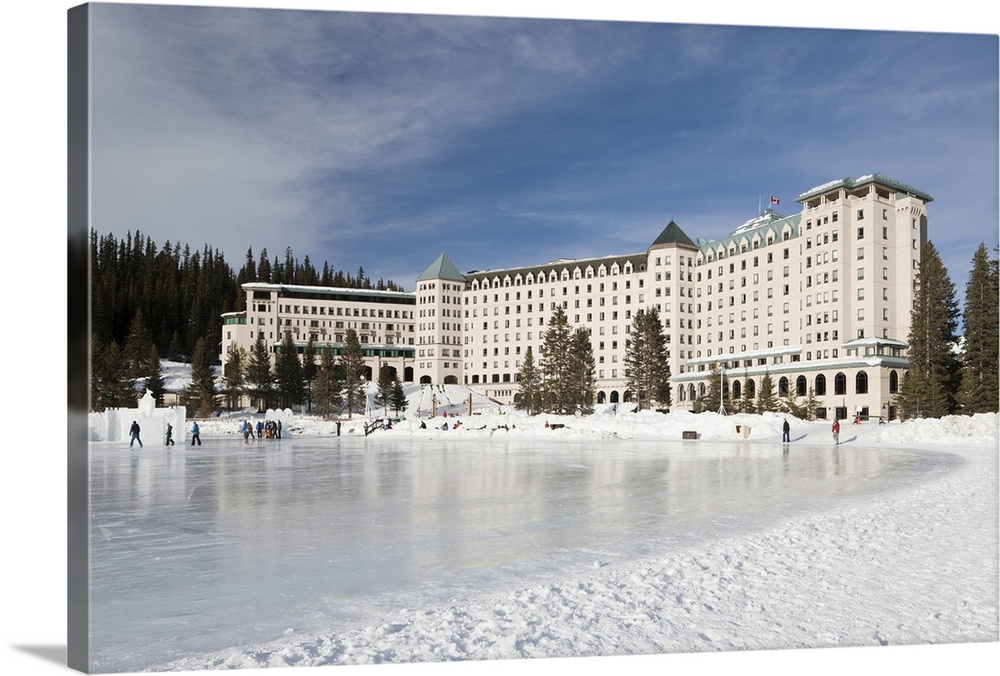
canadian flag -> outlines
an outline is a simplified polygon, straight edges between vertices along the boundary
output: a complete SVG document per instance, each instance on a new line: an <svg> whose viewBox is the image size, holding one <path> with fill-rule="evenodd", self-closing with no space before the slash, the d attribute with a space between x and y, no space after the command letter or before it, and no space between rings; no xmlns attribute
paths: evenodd
<svg viewBox="0 0 1000 676"><path fill-rule="evenodd" d="M775 205L780 204L780 200L772 195L771 197L770 195L770 203Z"/></svg>

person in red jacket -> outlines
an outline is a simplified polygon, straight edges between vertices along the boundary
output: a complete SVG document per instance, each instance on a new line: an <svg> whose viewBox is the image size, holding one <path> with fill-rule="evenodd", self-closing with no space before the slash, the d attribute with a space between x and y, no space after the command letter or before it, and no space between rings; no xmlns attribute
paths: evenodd
<svg viewBox="0 0 1000 676"><path fill-rule="evenodd" d="M840 425L839 420L835 419L832 426L832 432L835 443L839 445L839 441Z"/></svg>

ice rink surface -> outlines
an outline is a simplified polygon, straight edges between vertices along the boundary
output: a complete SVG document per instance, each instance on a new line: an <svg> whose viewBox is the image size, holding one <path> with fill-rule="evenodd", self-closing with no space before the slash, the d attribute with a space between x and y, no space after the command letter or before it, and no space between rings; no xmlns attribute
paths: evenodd
<svg viewBox="0 0 1000 676"><path fill-rule="evenodd" d="M503 591L523 589L553 580L758 530L797 515L852 506L858 498L920 483L928 473L945 473L961 461L957 456L856 445L791 445L730 442L579 441L548 446L538 440L474 442L369 437L304 437L244 442L239 438L206 439L203 447L146 445L141 451L121 442L92 443L90 451L91 531L91 646L95 671L154 669L184 656L280 639L284 635L357 630L396 610L466 603Z"/></svg>

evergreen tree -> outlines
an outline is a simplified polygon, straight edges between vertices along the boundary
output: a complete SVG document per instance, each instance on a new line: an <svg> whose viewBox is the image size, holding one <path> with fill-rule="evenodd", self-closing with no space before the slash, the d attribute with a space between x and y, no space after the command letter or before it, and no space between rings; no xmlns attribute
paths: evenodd
<svg viewBox="0 0 1000 676"><path fill-rule="evenodd" d="M262 248L257 266L257 279L261 282L268 283L272 283L272 269L270 261L268 259L268 254L266 248Z"/></svg>
<svg viewBox="0 0 1000 676"><path fill-rule="evenodd" d="M90 397L88 407L90 411L101 412L107 408L107 404L103 397L103 393L105 377L103 361L104 351L106 347L96 332L91 334L89 359L90 365L90 383L89 387Z"/></svg>
<svg viewBox="0 0 1000 676"><path fill-rule="evenodd" d="M556 306L548 323L543 340L541 370L543 378L543 392L544 410L557 414L565 414L574 412L576 403L573 399L573 385L570 381L572 376L571 345L571 335L565 313L560 306Z"/></svg>
<svg viewBox="0 0 1000 676"><path fill-rule="evenodd" d="M248 356L244 348L232 342L227 349L227 360L222 374L223 386L228 398L230 411L235 409L239 404L241 398L245 392L247 378Z"/></svg>
<svg viewBox="0 0 1000 676"><path fill-rule="evenodd" d="M765 371L765 375L762 379L760 388L757 399L757 413L772 412L778 411L778 401L775 395L773 379L771 377L769 371Z"/></svg>
<svg viewBox="0 0 1000 676"><path fill-rule="evenodd" d="M185 393L186 405L193 407L197 416L208 417L212 415L216 407L216 389L211 359L206 343L205 338L199 338L196 342L192 356L191 369L191 375L192 381Z"/></svg>
<svg viewBox="0 0 1000 676"><path fill-rule="evenodd" d="M655 401L669 408L671 402L669 366L667 356L666 341L658 312L655 307L648 310L640 310L634 315L625 361L625 365L628 387L635 395L635 400L640 410L652 408Z"/></svg>
<svg viewBox="0 0 1000 676"><path fill-rule="evenodd" d="M584 414L589 414L593 412L594 400L594 392L596 383L595 372L595 362L589 332L581 327L572 332L570 350L570 377L567 382L571 386L571 399L570 404L574 411L579 411Z"/></svg>
<svg viewBox="0 0 1000 676"><path fill-rule="evenodd" d="M152 393L156 401L156 405L162 407L164 403L165 386L161 368L159 354L155 345L151 345L149 353L146 362L148 365L145 375L146 381L146 389Z"/></svg>
<svg viewBox="0 0 1000 676"><path fill-rule="evenodd" d="M798 403L794 390L790 388L786 394L779 403L779 407L782 411L791 415L796 418L802 419L806 418L807 414L806 407Z"/></svg>
<svg viewBox="0 0 1000 676"><path fill-rule="evenodd" d="M318 371L316 348L314 335L310 334L308 341L302 356L304 386L305 388L305 398L308 405L307 410L311 411L312 405L312 396L313 385Z"/></svg>
<svg viewBox="0 0 1000 676"><path fill-rule="evenodd" d="M136 406L137 398L133 380L127 376L128 364L117 342L102 343L96 336L92 340L91 408L95 411L102 411L108 408L131 408Z"/></svg>
<svg viewBox="0 0 1000 676"><path fill-rule="evenodd" d="M803 408L804 408L805 417L809 420L816 420L819 412L822 406L822 402L816 398L815 392L813 387L809 385L807 398Z"/></svg>
<svg viewBox="0 0 1000 676"><path fill-rule="evenodd" d="M258 411L267 407L269 398L273 390L273 379L269 352L261 331L257 335L248 358L247 375L247 381L249 392L255 401Z"/></svg>
<svg viewBox="0 0 1000 676"><path fill-rule="evenodd" d="M352 417L355 411L364 412L367 394L364 376L365 368L364 357L357 332L352 328L348 328L345 334L344 348L340 357L340 364L344 378L345 392L344 402L348 413L348 418Z"/></svg>
<svg viewBox="0 0 1000 676"><path fill-rule="evenodd" d="M172 333L168 348L168 356L171 361L182 361L185 355L179 334L176 330Z"/></svg>
<svg viewBox="0 0 1000 676"><path fill-rule="evenodd" d="M956 408L956 396L960 374L958 359L954 352L958 314L954 287L935 247L929 241L921 248L921 259L917 277L917 291L911 318L909 341L909 368L902 381L897 398L903 418L939 417L953 413Z"/></svg>
<svg viewBox="0 0 1000 676"><path fill-rule="evenodd" d="M986 245L981 243L974 255L966 292L964 314L964 343L961 355L961 387L959 399L963 413L970 414L998 411L1000 401L998 360L1000 353L1000 288L998 283L996 261L990 261Z"/></svg>
<svg viewBox="0 0 1000 676"><path fill-rule="evenodd" d="M144 321L142 311L138 309L131 323L124 350L126 360L128 364L128 376L134 380L146 377L149 371L150 363L150 349L154 345Z"/></svg>
<svg viewBox="0 0 1000 676"><path fill-rule="evenodd" d="M515 396L515 409L527 411L531 415L537 415L541 409L541 395L542 383L540 373L534 362L532 348L528 345L517 376L519 388L518 392Z"/></svg>
<svg viewBox="0 0 1000 676"><path fill-rule="evenodd" d="M389 402L391 407L397 415L407 410L408 406L408 400L406 396L402 382L396 377L393 383Z"/></svg>
<svg viewBox="0 0 1000 676"><path fill-rule="evenodd" d="M717 364L713 364L706 393L699 400L700 410L704 412L718 412L724 406L727 413L732 412L730 406L729 387L729 378Z"/></svg>
<svg viewBox="0 0 1000 676"><path fill-rule="evenodd" d="M333 350L328 346L321 350L320 363L316 378L315 393L316 411L323 416L328 416L340 411L342 404L343 379L339 375L340 368L336 365L333 355Z"/></svg>
<svg viewBox="0 0 1000 676"><path fill-rule="evenodd" d="M383 408L383 415L387 415L388 408L391 400L394 380L390 367L386 365L382 365L379 371L377 383L377 391L374 397L374 405Z"/></svg>
<svg viewBox="0 0 1000 676"><path fill-rule="evenodd" d="M237 275L236 279L236 283L238 287L245 283L257 281L257 277L256 264L254 259L252 247L247 249L245 261L243 266Z"/></svg>
<svg viewBox="0 0 1000 676"><path fill-rule="evenodd" d="M301 404L304 399L304 384L303 369L291 331L285 331L280 347L280 351L276 358L275 369L275 379L278 391L279 403L282 409Z"/></svg>
<svg viewBox="0 0 1000 676"><path fill-rule="evenodd" d="M748 389L744 386L741 392L741 396L737 398L733 398L732 403L734 410L740 413L744 413L751 414L756 413L756 405L754 399L748 395ZM741 383L745 385L749 380L749 375L745 369Z"/></svg>

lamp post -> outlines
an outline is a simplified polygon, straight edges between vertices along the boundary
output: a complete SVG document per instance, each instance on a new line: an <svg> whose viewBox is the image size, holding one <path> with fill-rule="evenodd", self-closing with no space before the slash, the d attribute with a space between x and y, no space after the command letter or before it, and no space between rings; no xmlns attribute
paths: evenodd
<svg viewBox="0 0 1000 676"><path fill-rule="evenodd" d="M725 384L724 380L725 368L720 366L720 403L719 414L725 416L726 412L724 405L725 391Z"/></svg>

